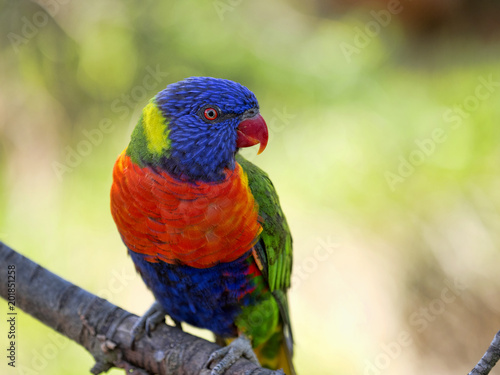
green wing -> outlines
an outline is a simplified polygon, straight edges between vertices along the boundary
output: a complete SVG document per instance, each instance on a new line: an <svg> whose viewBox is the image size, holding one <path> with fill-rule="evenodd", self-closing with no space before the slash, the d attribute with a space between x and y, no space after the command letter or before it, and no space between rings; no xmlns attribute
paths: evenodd
<svg viewBox="0 0 500 375"><path fill-rule="evenodd" d="M290 285L292 265L292 239L286 219L281 209L278 196L272 182L264 171L245 159L241 155L237 155L236 160L242 167L247 175L250 189L259 207L259 214L263 230L259 241L255 247L258 258L263 267L262 272L268 283L270 290L277 301L287 334L290 344L293 342L289 314L287 296L286 292Z"/></svg>

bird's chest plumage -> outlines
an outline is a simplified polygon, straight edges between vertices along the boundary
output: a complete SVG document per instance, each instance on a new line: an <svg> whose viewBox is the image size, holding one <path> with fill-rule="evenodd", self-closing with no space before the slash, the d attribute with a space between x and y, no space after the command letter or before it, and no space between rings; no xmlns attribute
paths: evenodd
<svg viewBox="0 0 500 375"><path fill-rule="evenodd" d="M207 328L223 336L234 335L234 319L243 306L253 303L252 291L256 288L256 282L262 277L253 259L251 251L262 229L258 221L258 208L249 189L246 175L237 163L234 171L227 171L225 180L217 183L192 183L176 180L166 173L148 167L142 168L134 164L124 152L115 163L111 196L112 213L121 235L138 270L156 298L173 318Z"/></svg>
<svg viewBox="0 0 500 375"><path fill-rule="evenodd" d="M226 263L236 260L253 247L262 229L258 221L258 208L250 191L246 175L237 162L234 171L227 170L225 180L214 183L194 183L177 180L165 172L146 167L142 168L132 162L124 152L115 164L111 194L111 210L123 240L131 251L142 254L149 262L163 262L171 264L182 264L197 268L209 268L218 263Z"/></svg>

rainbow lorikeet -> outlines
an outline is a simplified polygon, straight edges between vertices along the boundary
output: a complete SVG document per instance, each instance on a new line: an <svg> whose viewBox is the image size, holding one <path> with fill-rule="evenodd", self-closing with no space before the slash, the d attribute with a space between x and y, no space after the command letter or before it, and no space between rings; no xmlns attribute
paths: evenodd
<svg viewBox="0 0 500 375"><path fill-rule="evenodd" d="M213 375L221 374L241 356L258 363L255 352L262 365L273 369L284 368L287 374L295 374L291 360L293 343L287 298L292 264L292 239L275 190L268 176L260 169L236 153L240 148L260 144L260 154L268 142L268 131L255 96L249 89L232 81L207 77L192 77L170 85L155 96L143 110L142 115L132 134L130 144L118 158L114 167L111 194L111 210L120 234L137 269L157 300L136 326L136 332L154 325L168 315L180 326L180 322L211 330L225 347L214 352L208 363L219 360L212 371Z"/></svg>

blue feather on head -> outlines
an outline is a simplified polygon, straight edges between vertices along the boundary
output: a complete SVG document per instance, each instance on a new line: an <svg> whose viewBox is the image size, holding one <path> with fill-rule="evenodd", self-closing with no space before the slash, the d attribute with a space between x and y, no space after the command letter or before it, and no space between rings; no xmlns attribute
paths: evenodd
<svg viewBox="0 0 500 375"><path fill-rule="evenodd" d="M219 181L225 178L224 168L233 170L235 165L234 157L238 149L237 144L238 133L237 129L242 120L258 113L259 107L256 97L249 89L233 81L208 77L191 77L170 85L164 90L158 93L154 100L160 110L169 123L170 152L162 161L161 165L173 174L190 180L213 181Z"/></svg>

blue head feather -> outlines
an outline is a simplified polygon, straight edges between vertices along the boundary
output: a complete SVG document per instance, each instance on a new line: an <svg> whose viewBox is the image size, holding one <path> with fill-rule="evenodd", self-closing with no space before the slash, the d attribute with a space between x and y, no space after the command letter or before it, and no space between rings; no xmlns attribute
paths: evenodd
<svg viewBox="0 0 500 375"><path fill-rule="evenodd" d="M191 77L170 85L164 90L158 93L154 100L156 104L168 122L168 137L170 141L169 153L163 157L161 165L171 173L178 176L192 180L213 181L219 181L225 177L224 168L234 169L236 152L237 128L245 114L258 112L258 103L256 97L249 89L233 81L208 77ZM205 108L215 108L218 112L218 117L212 121L207 120L204 115Z"/></svg>

